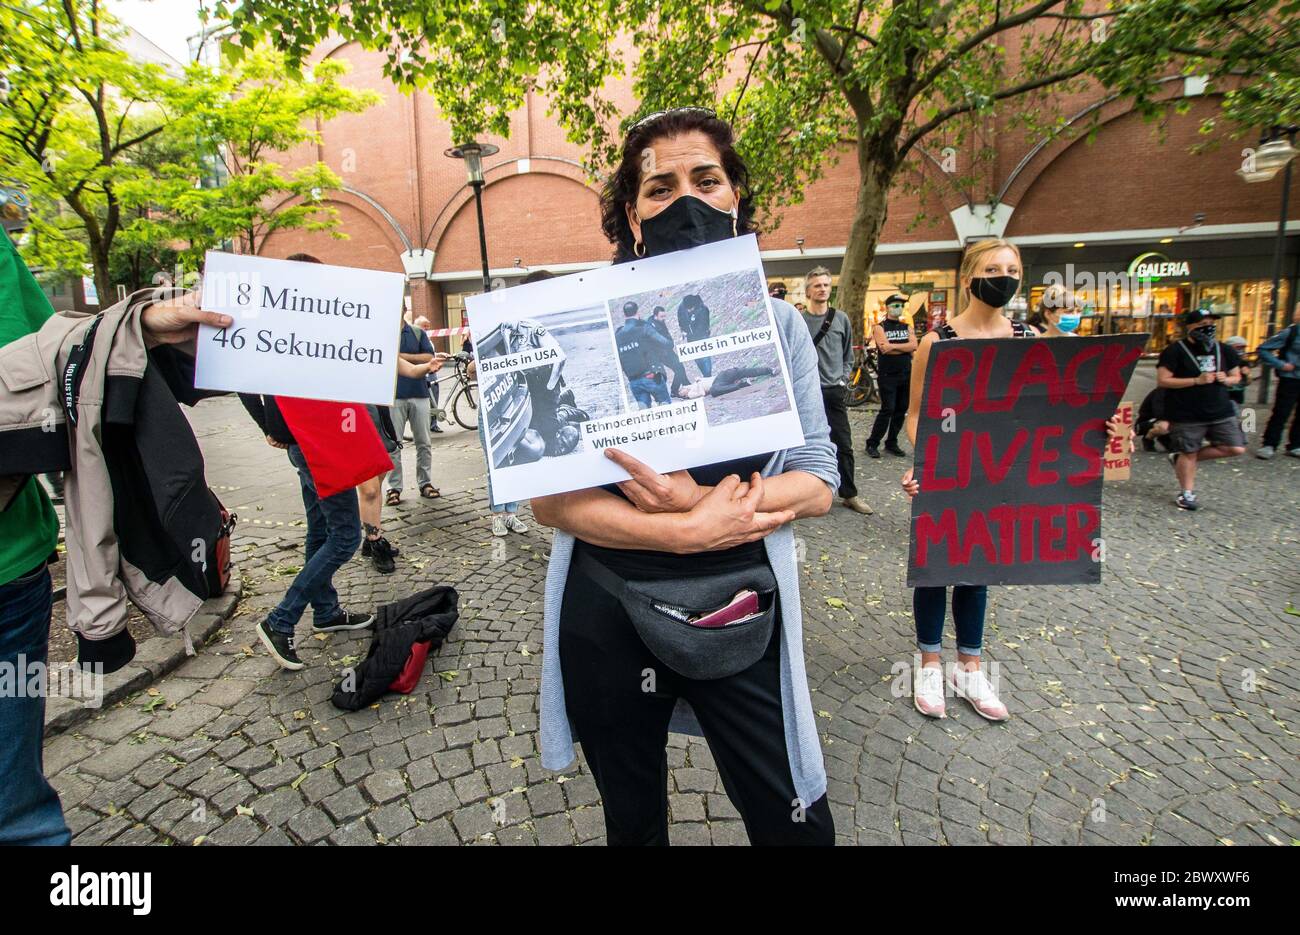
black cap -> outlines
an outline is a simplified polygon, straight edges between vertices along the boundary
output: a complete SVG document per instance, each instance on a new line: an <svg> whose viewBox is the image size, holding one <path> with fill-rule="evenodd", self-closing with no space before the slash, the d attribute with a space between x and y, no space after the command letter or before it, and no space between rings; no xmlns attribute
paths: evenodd
<svg viewBox="0 0 1300 935"><path fill-rule="evenodd" d="M1224 317L1208 308L1197 308L1184 311L1179 318L1182 325L1192 325L1207 320L1216 320Z"/></svg>
<svg viewBox="0 0 1300 935"><path fill-rule="evenodd" d="M899 293L893 293L885 299L885 305L896 304L901 304L906 305L908 302L908 297Z"/></svg>
<svg viewBox="0 0 1300 935"><path fill-rule="evenodd" d="M638 312L638 306L636 302L628 301L623 304L623 314L627 317L635 316Z"/></svg>

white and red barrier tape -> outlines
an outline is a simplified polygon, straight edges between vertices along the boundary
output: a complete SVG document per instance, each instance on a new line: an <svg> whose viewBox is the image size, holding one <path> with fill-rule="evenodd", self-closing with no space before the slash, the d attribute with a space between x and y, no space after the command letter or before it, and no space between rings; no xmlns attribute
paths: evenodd
<svg viewBox="0 0 1300 935"><path fill-rule="evenodd" d="M434 329L423 332L430 337L441 337L457 335L466 335L470 334L470 327L460 327L458 328Z"/></svg>

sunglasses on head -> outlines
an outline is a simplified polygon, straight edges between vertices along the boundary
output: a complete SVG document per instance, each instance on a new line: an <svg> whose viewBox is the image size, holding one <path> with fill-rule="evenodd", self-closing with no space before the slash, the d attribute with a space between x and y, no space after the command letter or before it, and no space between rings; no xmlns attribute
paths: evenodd
<svg viewBox="0 0 1300 935"><path fill-rule="evenodd" d="M695 106L687 106L654 112L643 117L637 121L628 129L629 133L664 117L677 114L694 113L702 114L711 118L717 118L716 112L710 108Z"/></svg>

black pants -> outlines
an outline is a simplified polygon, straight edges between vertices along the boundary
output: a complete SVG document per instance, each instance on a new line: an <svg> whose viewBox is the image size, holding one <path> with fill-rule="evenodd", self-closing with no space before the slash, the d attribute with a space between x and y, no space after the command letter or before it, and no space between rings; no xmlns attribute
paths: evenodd
<svg viewBox="0 0 1300 935"><path fill-rule="evenodd" d="M670 718L679 696L690 703L702 727L729 798L740 813L753 845L834 845L834 825L825 795L805 809L798 804L788 763L780 689L780 618L765 656L747 670L722 680L696 681L683 678L659 662L641 641L618 601L577 568L571 566L563 600L559 639L566 707L603 801L607 840L610 845L668 845L667 743Z"/></svg>
<svg viewBox="0 0 1300 935"><path fill-rule="evenodd" d="M881 406L866 444L870 446L877 446L883 438L888 446L896 446L899 434L904 424L909 404L910 386L910 376L906 374L880 376L878 382Z"/></svg>
<svg viewBox="0 0 1300 935"><path fill-rule="evenodd" d="M838 469L840 478L839 495L844 498L855 497L858 492L855 481L855 466L851 434L847 408L847 388L842 386L822 386L822 393L825 412L829 427L831 440L836 448Z"/></svg>
<svg viewBox="0 0 1300 935"><path fill-rule="evenodd" d="M1300 378L1284 378L1278 377L1273 409L1263 434L1263 445L1277 448L1281 441L1284 426L1300 400ZM1287 445L1288 450L1300 447L1300 414L1291 421Z"/></svg>
<svg viewBox="0 0 1300 935"><path fill-rule="evenodd" d="M750 386L749 380L757 377L773 375L773 370L766 366L747 368L729 368L721 371L715 379L709 391L709 395L716 397L724 395Z"/></svg>

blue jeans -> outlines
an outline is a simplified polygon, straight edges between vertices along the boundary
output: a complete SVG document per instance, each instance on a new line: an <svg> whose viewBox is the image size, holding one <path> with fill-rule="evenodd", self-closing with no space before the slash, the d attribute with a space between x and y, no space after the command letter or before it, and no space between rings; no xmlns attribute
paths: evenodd
<svg viewBox="0 0 1300 935"><path fill-rule="evenodd" d="M702 357L695 360L701 376L706 378L712 375L712 360L708 357Z"/></svg>
<svg viewBox="0 0 1300 935"><path fill-rule="evenodd" d="M628 380L633 396L642 408L649 408L656 402L667 405L672 402L666 381L641 377Z"/></svg>
<svg viewBox="0 0 1300 935"><path fill-rule="evenodd" d="M33 697L16 697L17 693L0 697L0 845L69 845L71 836L63 816L59 797L44 776L42 751L45 699L43 693ZM0 586L0 663L25 683L33 667L47 665L53 589L48 568ZM24 657L21 669L18 656Z"/></svg>
<svg viewBox="0 0 1300 935"><path fill-rule="evenodd" d="M519 505L517 501L501 504L490 504L491 512L495 514L503 512L509 514L517 513Z"/></svg>
<svg viewBox="0 0 1300 935"><path fill-rule="evenodd" d="M284 633L292 634L307 605L311 604L317 623L323 623L338 615L341 609L336 591L332 583L333 574L356 553L361 541L358 496L354 488L323 499L319 497L306 462L299 447L293 444L288 450L289 460L298 471L307 521L305 548L305 563L280 603L268 616L268 628Z"/></svg>
<svg viewBox="0 0 1300 935"><path fill-rule="evenodd" d="M952 608L957 640L957 649L961 654L980 656L987 599L987 586L953 586ZM918 648L923 652L940 652L947 600L947 588L937 587L915 587L913 596L914 616Z"/></svg>

